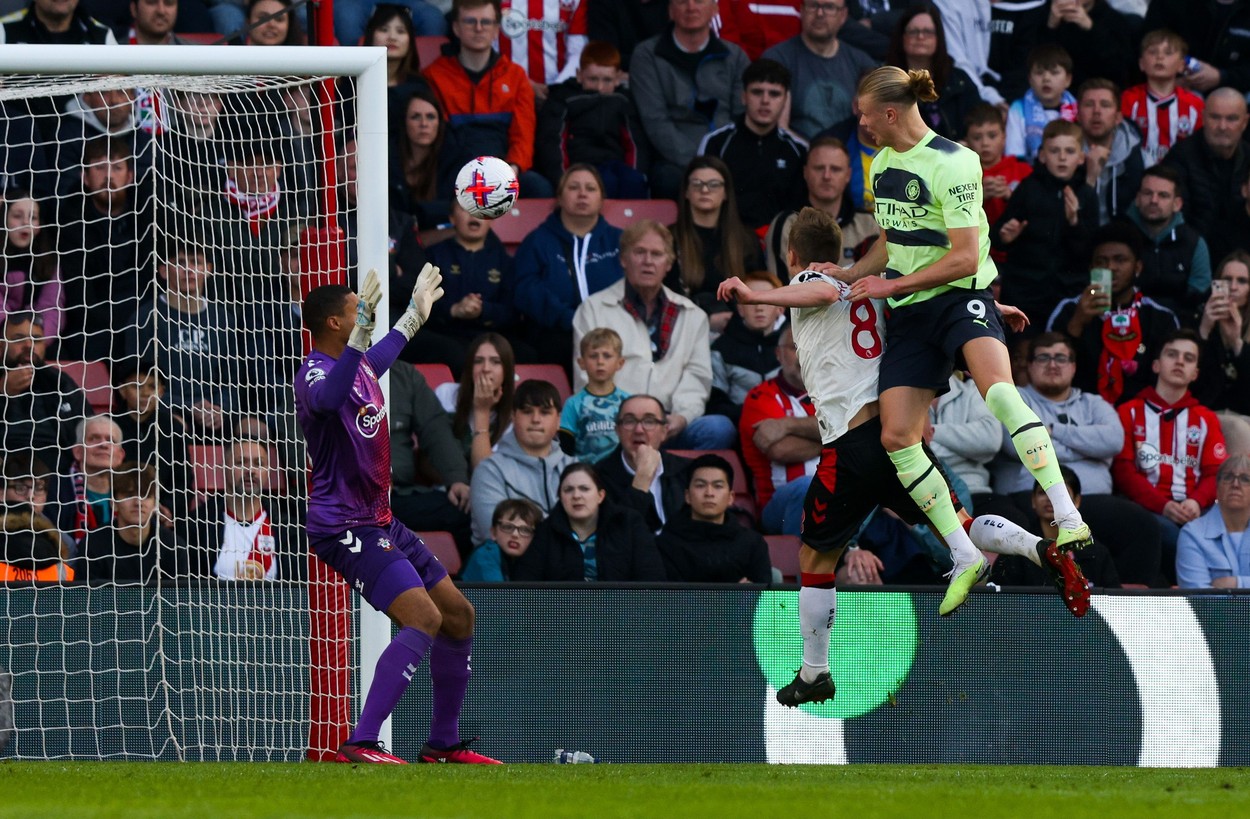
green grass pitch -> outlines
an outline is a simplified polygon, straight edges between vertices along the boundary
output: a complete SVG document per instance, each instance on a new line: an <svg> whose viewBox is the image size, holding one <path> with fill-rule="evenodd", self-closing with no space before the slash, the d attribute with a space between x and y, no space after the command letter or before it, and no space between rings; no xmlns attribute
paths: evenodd
<svg viewBox="0 0 1250 819"><path fill-rule="evenodd" d="M7 762L0 762L0 817L403 817L577 818L648 817L748 817L756 819L846 816L861 819L881 817L1056 817L1222 819L1250 815L1250 772L1244 769L1193 770L1077 767L862 765L839 767L752 765L547 765L387 767L307 764L69 762Z"/></svg>

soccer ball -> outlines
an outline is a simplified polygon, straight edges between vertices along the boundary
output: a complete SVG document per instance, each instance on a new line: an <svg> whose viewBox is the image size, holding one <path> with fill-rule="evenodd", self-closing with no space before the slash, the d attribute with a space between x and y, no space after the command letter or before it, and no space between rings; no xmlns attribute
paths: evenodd
<svg viewBox="0 0 1250 819"><path fill-rule="evenodd" d="M508 212L519 197L519 183L511 166L499 157L483 156L472 159L461 168L456 178L455 193L457 201L466 212L480 219L495 219Z"/></svg>

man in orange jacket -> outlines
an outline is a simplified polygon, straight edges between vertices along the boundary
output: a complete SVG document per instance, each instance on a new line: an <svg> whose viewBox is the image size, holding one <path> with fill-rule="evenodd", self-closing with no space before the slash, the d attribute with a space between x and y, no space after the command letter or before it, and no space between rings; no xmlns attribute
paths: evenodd
<svg viewBox="0 0 1250 819"><path fill-rule="evenodd" d="M446 161L456 167L476 156L496 156L506 160L518 175L522 192L529 197L549 197L553 195L551 184L532 170L536 115L534 91L524 70L492 48L499 31L501 16L500 0L453 0L452 30L459 42L458 52L441 56L426 68L424 74L448 119L448 140L444 147Z"/></svg>

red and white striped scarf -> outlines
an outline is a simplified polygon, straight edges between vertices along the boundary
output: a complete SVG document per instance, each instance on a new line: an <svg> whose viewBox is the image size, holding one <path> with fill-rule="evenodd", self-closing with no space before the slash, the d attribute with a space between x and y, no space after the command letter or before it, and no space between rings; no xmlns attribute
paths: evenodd
<svg viewBox="0 0 1250 819"><path fill-rule="evenodd" d="M225 196L242 211L249 224L250 229L253 235L259 237L263 222L270 218L278 208L281 196L280 183L276 183L273 191L261 194L245 194L240 191L235 180L227 177L226 183Z"/></svg>

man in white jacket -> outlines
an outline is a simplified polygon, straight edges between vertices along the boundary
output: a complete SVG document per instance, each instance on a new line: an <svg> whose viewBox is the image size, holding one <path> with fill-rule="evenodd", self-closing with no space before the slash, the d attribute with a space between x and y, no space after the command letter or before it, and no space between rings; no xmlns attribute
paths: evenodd
<svg viewBox="0 0 1250 819"><path fill-rule="evenodd" d="M645 218L625 229L620 242L624 279L582 301L573 318L573 350L578 350L582 338L592 329L604 327L615 330L622 338L625 363L615 379L616 386L631 394L645 393L653 396L669 409L666 447L680 449L731 449L738 434L731 420L723 416L704 414L712 383L711 358L707 315L692 301L663 286L675 257L672 234L660 223ZM575 390L585 386L585 372L575 366Z"/></svg>

